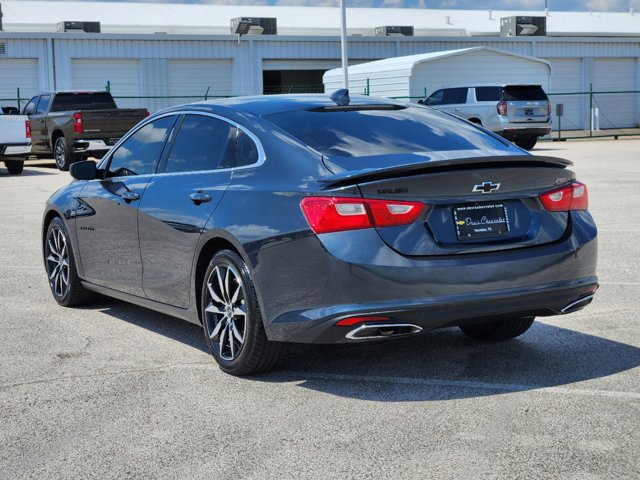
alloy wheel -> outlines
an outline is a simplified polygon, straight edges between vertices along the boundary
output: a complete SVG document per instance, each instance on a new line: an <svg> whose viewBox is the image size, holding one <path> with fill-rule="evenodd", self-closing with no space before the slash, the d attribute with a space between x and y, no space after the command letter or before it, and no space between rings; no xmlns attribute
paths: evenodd
<svg viewBox="0 0 640 480"><path fill-rule="evenodd" d="M47 238L47 269L49 277L49 281L54 294L58 297L63 297L67 292L69 285L69 250L64 232L58 226L51 229Z"/></svg>
<svg viewBox="0 0 640 480"><path fill-rule="evenodd" d="M226 264L220 264L213 269L207 281L207 293L206 306L204 311L207 324L207 332L212 344L221 358L227 361L234 360L240 354L245 341L245 337L247 321L247 313L245 291L240 275L233 266Z"/></svg>
<svg viewBox="0 0 640 480"><path fill-rule="evenodd" d="M66 154L65 147L63 142L57 141L54 148L54 155L56 164L60 170L61 169L64 168L66 161Z"/></svg>

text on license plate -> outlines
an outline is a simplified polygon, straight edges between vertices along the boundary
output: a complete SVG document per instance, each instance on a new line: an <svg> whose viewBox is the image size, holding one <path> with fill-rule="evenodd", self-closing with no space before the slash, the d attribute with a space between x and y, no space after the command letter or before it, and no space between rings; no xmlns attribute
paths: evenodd
<svg viewBox="0 0 640 480"><path fill-rule="evenodd" d="M453 209L456 232L458 240L471 240L501 237L510 231L507 209L504 204L485 204L479 205L458 207Z"/></svg>

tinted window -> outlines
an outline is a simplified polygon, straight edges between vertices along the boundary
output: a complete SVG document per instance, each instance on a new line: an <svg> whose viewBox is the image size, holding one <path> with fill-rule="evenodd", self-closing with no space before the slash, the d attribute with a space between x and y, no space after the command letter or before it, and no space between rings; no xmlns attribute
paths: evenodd
<svg viewBox="0 0 640 480"><path fill-rule="evenodd" d="M475 87L476 99L478 101L496 101L496 102L500 100L500 95L501 87L494 87L488 86L490 87Z"/></svg>
<svg viewBox="0 0 640 480"><path fill-rule="evenodd" d="M48 108L50 101L50 96L48 95L43 95L40 99L36 112L36 114L41 114L46 112Z"/></svg>
<svg viewBox="0 0 640 480"><path fill-rule="evenodd" d="M364 109L326 110L322 111L304 110L285 112L266 116L266 118L322 154L353 157L405 153L495 148L504 149L504 144L498 139L449 115L434 110L417 107L394 109Z"/></svg>
<svg viewBox="0 0 640 480"><path fill-rule="evenodd" d="M110 94L106 92L98 92L96 93L60 93L55 96L51 110L52 112L57 111L79 110L84 109L88 110L103 109L113 109L117 108L115 103Z"/></svg>
<svg viewBox="0 0 640 480"><path fill-rule="evenodd" d="M34 114L36 110L37 102L38 104L39 97L33 97L25 107L23 111L23 114L30 115Z"/></svg>
<svg viewBox="0 0 640 480"><path fill-rule="evenodd" d="M259 153L256 145L252 139L245 133L241 130L239 130L237 140L237 154L236 167L245 166L257 163L259 159Z"/></svg>
<svg viewBox="0 0 640 480"><path fill-rule="evenodd" d="M441 105L443 101L444 95L444 90L441 90L437 91L429 97L428 98L426 104L429 105Z"/></svg>
<svg viewBox="0 0 640 480"><path fill-rule="evenodd" d="M467 88L453 88L449 89L444 89L444 96L442 102L443 105L450 104L457 104L466 103L467 97Z"/></svg>
<svg viewBox="0 0 640 480"><path fill-rule="evenodd" d="M140 175L155 173L158 162L168 135L175 120L174 116L162 118L147 124L131 136L122 144L115 151L112 156L108 172L108 176Z"/></svg>
<svg viewBox="0 0 640 480"><path fill-rule="evenodd" d="M187 115L184 120L177 134L167 162L166 172L176 172L210 170L233 167L235 163L235 139L236 127L224 121L212 117L196 115Z"/></svg>
<svg viewBox="0 0 640 480"><path fill-rule="evenodd" d="M547 96L540 86L508 86L504 88L504 100L511 101L536 101L547 100Z"/></svg>

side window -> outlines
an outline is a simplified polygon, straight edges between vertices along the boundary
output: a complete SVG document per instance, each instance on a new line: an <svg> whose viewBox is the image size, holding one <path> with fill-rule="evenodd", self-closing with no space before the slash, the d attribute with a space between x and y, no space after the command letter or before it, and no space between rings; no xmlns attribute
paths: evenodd
<svg viewBox="0 0 640 480"><path fill-rule="evenodd" d="M202 115L186 115L184 120L177 134L167 161L165 172L177 172L211 170L234 167L235 163L235 145L236 127L222 120Z"/></svg>
<svg viewBox="0 0 640 480"><path fill-rule="evenodd" d="M107 174L108 177L150 174L155 173L158 162L161 155L167 138L175 121L176 116L168 116L151 122L142 127L120 145L112 155Z"/></svg>
<svg viewBox="0 0 640 480"><path fill-rule="evenodd" d="M467 87L463 88L453 88L444 90L444 97L442 103L443 105L450 104L459 104L466 103L467 99Z"/></svg>
<svg viewBox="0 0 640 480"><path fill-rule="evenodd" d="M236 166L238 167L251 165L257 163L259 159L259 154L257 146L249 136L241 130L238 130L237 145Z"/></svg>
<svg viewBox="0 0 640 480"><path fill-rule="evenodd" d="M428 105L440 105L444 102L443 101L445 90L439 90L434 93L429 97L428 98L425 103Z"/></svg>
<svg viewBox="0 0 640 480"><path fill-rule="evenodd" d="M500 93L501 87L489 87L475 87L476 99L478 101L496 101L496 102L500 100Z"/></svg>
<svg viewBox="0 0 640 480"><path fill-rule="evenodd" d="M50 96L48 95L45 95L41 96L36 110L36 114L42 114L46 112L48 108L50 101Z"/></svg>
<svg viewBox="0 0 640 480"><path fill-rule="evenodd" d="M36 96L37 97L32 98L25 107L23 111L23 114L28 115L32 115L35 113L37 104L40 97Z"/></svg>

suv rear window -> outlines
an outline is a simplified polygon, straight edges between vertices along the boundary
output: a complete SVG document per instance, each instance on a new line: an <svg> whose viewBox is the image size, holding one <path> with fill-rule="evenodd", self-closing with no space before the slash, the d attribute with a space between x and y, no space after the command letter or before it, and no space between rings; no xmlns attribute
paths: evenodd
<svg viewBox="0 0 640 480"><path fill-rule="evenodd" d="M95 93L60 93L55 96L51 110L52 112L78 110L115 109L117 107L111 95L106 92L99 92Z"/></svg>
<svg viewBox="0 0 640 480"><path fill-rule="evenodd" d="M503 99L509 101L533 101L548 100L548 98L541 86L505 86L503 92Z"/></svg>
<svg viewBox="0 0 640 480"><path fill-rule="evenodd" d="M440 151L483 149L504 149L505 145L501 140L485 133L477 128L451 116L434 110L417 107L394 109L385 108L360 110L356 108L318 111L308 110L289 111L266 116L267 119L321 154L351 157Z"/></svg>

